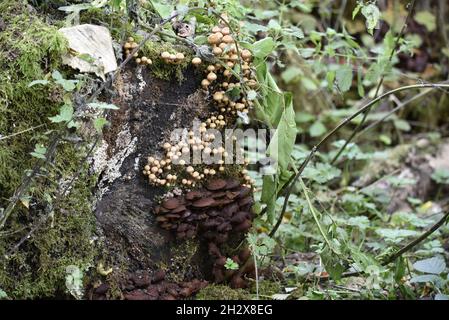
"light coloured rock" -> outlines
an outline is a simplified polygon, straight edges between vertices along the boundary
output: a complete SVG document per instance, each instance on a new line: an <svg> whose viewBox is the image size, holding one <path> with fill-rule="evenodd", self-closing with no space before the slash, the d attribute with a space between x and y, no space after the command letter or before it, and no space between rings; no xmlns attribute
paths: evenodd
<svg viewBox="0 0 449 320"><path fill-rule="evenodd" d="M78 25L79 26L58 29L67 39L69 43L70 53L63 57L63 63L68 65L83 72L90 72L94 73L105 80L105 74L117 70L117 64L116 59L112 45L112 39L109 30L102 26L88 24Z"/></svg>

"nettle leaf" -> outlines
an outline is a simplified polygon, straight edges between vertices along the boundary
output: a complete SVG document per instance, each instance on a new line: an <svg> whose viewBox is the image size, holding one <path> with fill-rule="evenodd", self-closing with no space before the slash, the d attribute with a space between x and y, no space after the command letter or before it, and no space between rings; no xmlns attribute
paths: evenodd
<svg viewBox="0 0 449 320"><path fill-rule="evenodd" d="M399 229L395 229L379 228L374 231L378 234L378 235L388 241L392 242L397 243L401 241L406 238L419 235L419 232L413 230Z"/></svg>
<svg viewBox="0 0 449 320"><path fill-rule="evenodd" d="M425 26L428 31L431 32L435 31L437 24L436 25L437 20L435 16L431 12L427 11L421 11L415 14L414 20L420 24Z"/></svg>
<svg viewBox="0 0 449 320"><path fill-rule="evenodd" d="M61 107L60 112L59 114L53 117L50 117L48 118L51 122L56 123L64 122L68 122L72 120L74 111L72 106L70 105L66 104Z"/></svg>
<svg viewBox="0 0 449 320"><path fill-rule="evenodd" d="M100 102L98 103L89 103L88 106L91 107L99 109L108 109L117 110L120 108L113 104L103 103L105 102Z"/></svg>
<svg viewBox="0 0 449 320"><path fill-rule="evenodd" d="M271 37L267 37L254 43L252 47L253 47L253 53L256 58L263 59L269 55L276 47L276 43Z"/></svg>
<svg viewBox="0 0 449 320"><path fill-rule="evenodd" d="M341 170L326 163L318 163L314 166L310 166L306 167L302 175L306 178L321 184L328 182L341 175Z"/></svg>
<svg viewBox="0 0 449 320"><path fill-rule="evenodd" d="M413 264L414 269L421 272L426 273L433 274L437 275L442 273L446 269L446 265L445 261L442 257L438 256L437 257L433 257L431 258L418 261Z"/></svg>
<svg viewBox="0 0 449 320"><path fill-rule="evenodd" d="M336 70L336 79L338 87L342 92L344 92L348 91L351 87L353 78L353 74L352 67L349 65L345 65L343 66L342 66Z"/></svg>
<svg viewBox="0 0 449 320"><path fill-rule="evenodd" d="M366 26L370 34L373 35L373 31L374 29L377 25L379 21L381 14L379 9L375 4L371 3L362 7L361 12L362 13L366 20Z"/></svg>
<svg viewBox="0 0 449 320"><path fill-rule="evenodd" d="M97 131L101 133L104 126L105 126L110 123L104 118L100 117L100 118L95 119L94 123L94 127Z"/></svg>

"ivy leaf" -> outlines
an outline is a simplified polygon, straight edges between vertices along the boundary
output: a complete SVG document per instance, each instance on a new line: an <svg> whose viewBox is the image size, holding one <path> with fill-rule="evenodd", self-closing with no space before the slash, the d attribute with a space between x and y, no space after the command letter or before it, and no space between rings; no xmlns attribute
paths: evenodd
<svg viewBox="0 0 449 320"><path fill-rule="evenodd" d="M263 39L258 41L253 44L253 53L256 58L264 59L266 57L276 48L276 43L271 37L267 37Z"/></svg>
<svg viewBox="0 0 449 320"><path fill-rule="evenodd" d="M344 92L348 91L351 87L353 77L353 73L352 68L350 65L345 65L336 70L336 78L337 84L339 88L342 92Z"/></svg>

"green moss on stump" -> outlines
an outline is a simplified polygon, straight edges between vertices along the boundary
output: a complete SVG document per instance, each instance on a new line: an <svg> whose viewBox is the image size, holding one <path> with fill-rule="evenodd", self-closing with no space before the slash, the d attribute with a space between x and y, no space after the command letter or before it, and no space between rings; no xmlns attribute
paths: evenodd
<svg viewBox="0 0 449 320"><path fill-rule="evenodd" d="M95 220L91 206L91 190L95 183L96 177L87 174L87 164L80 163L87 150L87 145L61 142L57 147L53 164L42 169L39 177L35 178L27 194L30 204L29 208L19 202L2 232L7 232L0 237L0 287L10 298L49 298L66 296L65 285L65 268L73 263L83 269L94 264L97 251L93 239ZM67 50L67 43L64 37L57 32L57 28L46 23L35 12L31 12L25 1L8 0L0 2L0 11L6 27L0 34L0 134L7 138L0 141L0 208L7 206L12 195L37 160L29 155L37 142L48 146L49 136L48 131L59 128L47 119L57 114L62 103L62 92L56 87L37 85L29 87L31 81L41 79L56 69L62 70L61 57ZM81 174L68 196L62 197L58 196L81 165ZM50 218L15 250L15 246L21 241L40 218L49 214ZM21 131L31 128L35 129L21 133Z"/></svg>

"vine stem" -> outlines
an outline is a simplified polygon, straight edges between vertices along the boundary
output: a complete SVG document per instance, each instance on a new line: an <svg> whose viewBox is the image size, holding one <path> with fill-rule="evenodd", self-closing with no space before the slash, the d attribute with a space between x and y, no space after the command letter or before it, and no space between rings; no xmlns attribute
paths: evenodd
<svg viewBox="0 0 449 320"><path fill-rule="evenodd" d="M331 131L316 145L312 149L300 166L296 174L292 175L289 180L284 186L285 190L285 197L282 210L275 225L269 234L270 237L273 237L282 222L288 203L289 198L295 185L305 168L314 156L317 151L336 133L342 128L352 121L356 117L365 112L375 104L386 97L399 92L413 89L426 88L449 88L449 84L439 83L435 84L427 83L417 84L400 87L387 92L372 100L372 101L365 105L349 117L343 121Z"/></svg>
<svg viewBox="0 0 449 320"><path fill-rule="evenodd" d="M349 138L345 142L331 161L330 164L334 164L338 159L346 148L348 144L352 141L355 136L359 131L365 122L369 113L373 107L370 107L364 111L363 117L361 121L352 132ZM399 41L403 36L408 25L408 21L414 11L415 3L416 0L411 0L411 7L408 13L403 26L397 38L396 38L394 46L390 54L388 61L390 63L393 57L399 46ZM384 73L380 79L375 92L374 98L377 98L381 87L384 81L385 75Z"/></svg>

